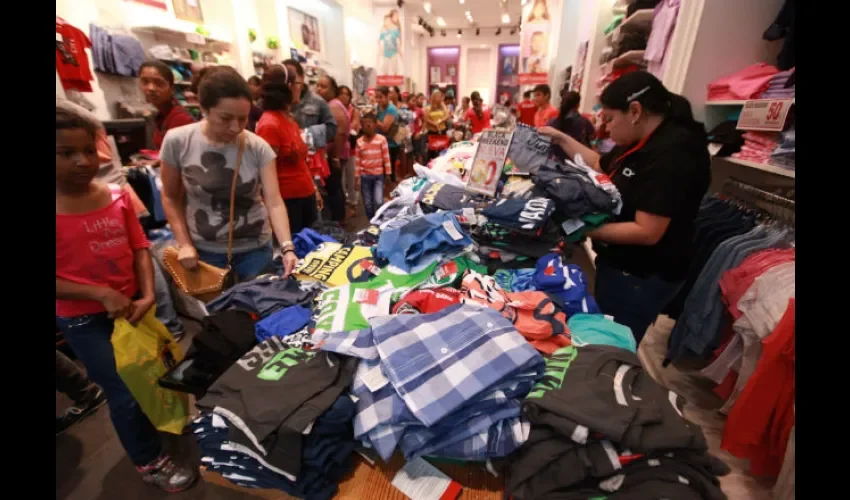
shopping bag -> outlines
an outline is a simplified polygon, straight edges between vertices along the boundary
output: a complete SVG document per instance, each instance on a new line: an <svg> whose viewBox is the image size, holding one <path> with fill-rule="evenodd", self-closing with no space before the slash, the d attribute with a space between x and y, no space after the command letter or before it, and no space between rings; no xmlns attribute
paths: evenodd
<svg viewBox="0 0 850 500"><path fill-rule="evenodd" d="M135 327L124 318L116 319L111 340L118 373L148 418L158 430L180 435L188 421L190 409L188 395L160 387L157 381L182 359L183 355L177 343L165 327L155 316L155 307L151 309Z"/></svg>

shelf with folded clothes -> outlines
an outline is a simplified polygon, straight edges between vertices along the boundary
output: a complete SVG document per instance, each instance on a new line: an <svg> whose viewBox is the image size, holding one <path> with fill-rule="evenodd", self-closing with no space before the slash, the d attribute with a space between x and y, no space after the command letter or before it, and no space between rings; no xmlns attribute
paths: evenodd
<svg viewBox="0 0 850 500"><path fill-rule="evenodd" d="M742 106L750 100L717 100L713 101L708 101L704 104L707 106ZM753 100L773 100L771 99L750 99ZM792 104L795 104L795 98L791 98L792 100Z"/></svg>
<svg viewBox="0 0 850 500"><path fill-rule="evenodd" d="M731 163L732 163L755 169L761 170L766 172L791 178L795 178L795 170L785 168L773 165L769 163L761 163L749 160L730 157L714 157Z"/></svg>
<svg viewBox="0 0 850 500"><path fill-rule="evenodd" d="M635 12L627 18L616 28L607 34L606 37L610 42L614 42L619 39L620 33L624 30L643 30L647 31L651 29L654 13L653 9L642 9Z"/></svg>
<svg viewBox="0 0 850 500"><path fill-rule="evenodd" d="M198 45L202 45L190 40L190 36L194 35L203 40L205 44L228 48L232 45L231 41L209 35L205 35L191 31L186 31L160 26L141 26L136 26L132 27L133 32L148 33L157 36L181 37L184 41Z"/></svg>

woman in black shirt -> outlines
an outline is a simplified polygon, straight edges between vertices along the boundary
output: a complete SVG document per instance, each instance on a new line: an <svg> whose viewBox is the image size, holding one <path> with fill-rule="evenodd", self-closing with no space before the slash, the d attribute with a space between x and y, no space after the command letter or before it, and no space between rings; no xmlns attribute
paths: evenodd
<svg viewBox="0 0 850 500"><path fill-rule="evenodd" d="M551 137L571 158L578 154L593 168L608 175L620 191L623 201L622 211L612 221L589 233L597 253L595 295L602 312L613 316L615 321L630 327L638 342L682 284L692 255L693 223L702 198L710 185L710 164L705 128L694 119L687 99L668 91L657 78L646 72L635 72L623 76L609 85L600 96L603 119L616 146L611 152L601 156L566 134L551 127L542 127L539 132Z"/></svg>

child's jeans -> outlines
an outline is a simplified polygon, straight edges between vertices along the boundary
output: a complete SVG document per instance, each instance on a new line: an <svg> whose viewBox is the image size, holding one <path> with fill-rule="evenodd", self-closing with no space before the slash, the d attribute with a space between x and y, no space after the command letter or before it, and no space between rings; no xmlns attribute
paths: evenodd
<svg viewBox="0 0 850 500"><path fill-rule="evenodd" d="M142 410L117 372L113 348L111 343L114 321L105 313L65 318L57 317L56 321L66 340L74 352L86 367L89 378L103 389L106 395L112 422L121 443L133 463L137 466L144 466L156 459L162 451L160 438L158 432Z"/></svg>
<svg viewBox="0 0 850 500"><path fill-rule="evenodd" d="M377 210L383 203L383 199L384 175L361 175L361 195L363 199L366 216L370 221Z"/></svg>

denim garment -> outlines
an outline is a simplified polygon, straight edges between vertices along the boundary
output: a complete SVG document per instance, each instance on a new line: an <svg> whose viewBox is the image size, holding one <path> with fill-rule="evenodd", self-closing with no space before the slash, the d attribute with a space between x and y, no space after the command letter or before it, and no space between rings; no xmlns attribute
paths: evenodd
<svg viewBox="0 0 850 500"><path fill-rule="evenodd" d="M361 194L367 219L372 219L380 206L383 204L384 196L384 175L361 175Z"/></svg>
<svg viewBox="0 0 850 500"><path fill-rule="evenodd" d="M246 252L233 254L233 267L232 272L236 273L237 281L244 282L252 280L258 276L272 270L273 250L271 242L260 248ZM197 249L199 260L211 265L221 268L226 268L228 264L226 253L216 253L203 250Z"/></svg>
<svg viewBox="0 0 850 500"><path fill-rule="evenodd" d="M66 318L57 317L56 322L73 351L86 367L89 377L105 391L112 423L122 445L133 463L137 466L147 465L159 456L162 450L160 438L156 429L145 414L117 372L115 358L111 340L114 323L105 313Z"/></svg>
<svg viewBox="0 0 850 500"><path fill-rule="evenodd" d="M138 76L139 67L145 60L145 54L144 49L139 41L134 37L126 35L116 34L111 36L113 58L115 65L115 73L122 76Z"/></svg>
<svg viewBox="0 0 850 500"><path fill-rule="evenodd" d="M514 163L519 171L527 173L534 173L548 161L551 144L551 139L545 136L540 135L534 127L518 123L514 131L507 155Z"/></svg>
<svg viewBox="0 0 850 500"><path fill-rule="evenodd" d="M450 212L440 212L423 216L412 220L401 228L395 229L386 229L381 233L375 254L378 259L385 261L407 272L411 272L415 269L420 269L445 258L453 256L472 244L472 240L459 223L455 215Z"/></svg>
<svg viewBox="0 0 850 500"><path fill-rule="evenodd" d="M260 343L271 336L284 337L300 330L309 323L313 312L310 309L296 305L278 311L268 316L255 324L256 338Z"/></svg>
<svg viewBox="0 0 850 500"><path fill-rule="evenodd" d="M208 311L212 313L232 309L240 309L255 313L264 318L279 309L296 305L309 306L317 295L326 288L317 282L301 282L291 277L285 279L275 275L265 275L248 282L238 284L225 291L218 297L206 305Z"/></svg>

